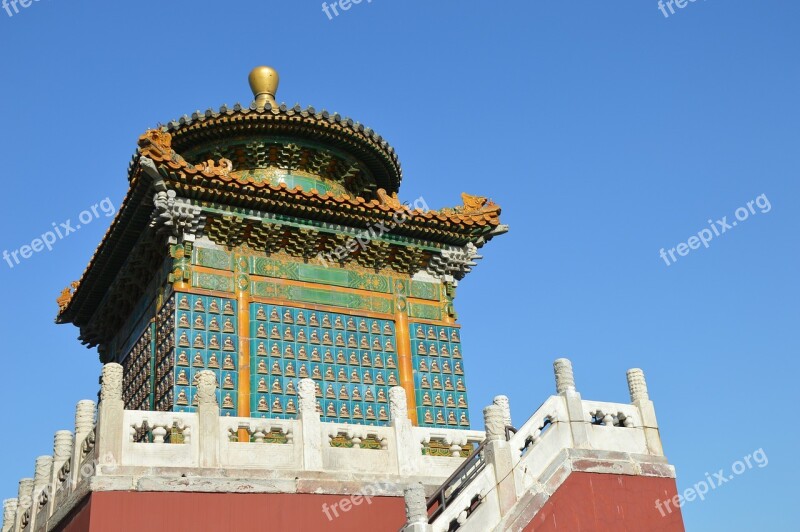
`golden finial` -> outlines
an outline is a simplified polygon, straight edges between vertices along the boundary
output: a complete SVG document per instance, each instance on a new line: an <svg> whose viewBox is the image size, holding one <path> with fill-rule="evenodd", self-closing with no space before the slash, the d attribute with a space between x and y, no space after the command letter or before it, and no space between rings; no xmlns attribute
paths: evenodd
<svg viewBox="0 0 800 532"><path fill-rule="evenodd" d="M260 66L253 69L249 75L249 83L255 97L255 103L257 107L264 107L267 102L276 107L275 97L279 83L279 76L276 70L267 66Z"/></svg>

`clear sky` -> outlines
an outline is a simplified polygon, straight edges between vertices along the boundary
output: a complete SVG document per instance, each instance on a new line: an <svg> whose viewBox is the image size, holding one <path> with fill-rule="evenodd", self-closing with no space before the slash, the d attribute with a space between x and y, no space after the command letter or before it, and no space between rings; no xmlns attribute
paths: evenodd
<svg viewBox="0 0 800 532"><path fill-rule="evenodd" d="M792 420L798 368L798 152L800 4L794 0L699 0L665 17L655 0L543 2L365 1L329 19L316 1L187 0L120 2L40 0L10 17L0 9L0 150L3 180L0 251L16 249L107 197L116 207L126 193L126 170L138 136L148 128L195 110L252 100L246 78L253 65L271 64L282 74L278 100L341 112L374 128L395 146L405 169L401 199L423 197L432 208L459 205L461 191L488 196L501 205L510 232L483 248L484 261L459 286L457 305L462 325L472 418L480 429L481 409L496 393L510 396L515 424L521 425L554 390L551 361L564 355L574 362L578 388L585 398L627 402L626 369L641 366L647 375L669 460L677 467L679 489L685 489L761 448L769 465L748 470L683 508L688 531L795 530L800 516L796 500L798 427ZM16 496L18 478L32 475L35 456L51 453L53 432L72 427L76 401L95 397L100 366L95 352L81 347L75 327L54 325L56 295L80 276L112 218L100 217L13 268L0 261L4 424L0 478L0 499ZM691 237L709 228L709 218L718 231L706 248ZM740 206L749 214L733 227ZM732 225L723 234L716 219Z"/></svg>

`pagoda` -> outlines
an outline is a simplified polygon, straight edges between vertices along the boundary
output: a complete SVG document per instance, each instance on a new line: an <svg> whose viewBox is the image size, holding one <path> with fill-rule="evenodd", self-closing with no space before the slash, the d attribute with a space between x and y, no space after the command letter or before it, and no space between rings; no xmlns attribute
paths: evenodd
<svg viewBox="0 0 800 532"><path fill-rule="evenodd" d="M127 409L195 412L199 372L214 371L219 382L218 401L226 415L285 419L296 415L298 379L313 378L322 420L374 425L387 425L389 387L400 385L407 391L409 417L416 426L470 427L463 350L453 302L458 283L476 263L479 247L508 229L499 222L500 208L489 199L463 194L464 206L432 212L422 197L409 206L397 197L403 174L393 148L373 130L340 114L275 103L279 75L270 67L258 67L249 76L254 102L185 116L141 135L128 174L130 187L117 216L82 277L60 297L57 323L71 323L80 328L80 338L88 347L97 347L102 362L118 362L125 367L124 398Z"/></svg>

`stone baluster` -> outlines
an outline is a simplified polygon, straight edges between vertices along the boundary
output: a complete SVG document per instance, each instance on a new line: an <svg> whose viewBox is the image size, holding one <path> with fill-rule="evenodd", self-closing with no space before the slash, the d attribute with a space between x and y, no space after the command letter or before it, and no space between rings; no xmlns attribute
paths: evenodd
<svg viewBox="0 0 800 532"><path fill-rule="evenodd" d="M29 530L35 530L36 524L36 518L38 513L41 500L43 493L46 497L50 497L49 489L52 472L53 458L49 456L41 456L36 458L35 465L34 481L32 493L32 498L30 510L30 519Z"/></svg>
<svg viewBox="0 0 800 532"><path fill-rule="evenodd" d="M108 363L103 366L102 371L100 402L98 406L98 413L96 439L96 456L100 464L107 465L120 465L122 457L123 425L124 403L122 397L123 367L116 363Z"/></svg>
<svg viewBox="0 0 800 532"><path fill-rule="evenodd" d="M55 499L60 485L59 474L63 466L72 455L73 447L73 433L67 430L63 430L55 433L54 440L53 466L50 481L49 507L47 513L48 518L52 514L55 509Z"/></svg>
<svg viewBox="0 0 800 532"><path fill-rule="evenodd" d="M298 384L298 401L299 405L298 417L300 428L300 439L295 441L295 445L302 445L303 455L303 466L306 471L323 471L323 439L322 428L321 419L316 407L315 384L312 379L304 378Z"/></svg>
<svg viewBox="0 0 800 532"><path fill-rule="evenodd" d="M627 380L632 404L638 407L642 419L641 422L644 429L648 450L652 454L658 456L663 456L664 454L653 402L649 399L649 395L644 373L640 368L634 368L627 371Z"/></svg>
<svg viewBox="0 0 800 532"><path fill-rule="evenodd" d="M571 361L565 358L559 358L554 363L554 368L556 383L556 389L558 394L563 397L568 415L570 428L573 442L573 447L580 449L590 449L588 428L589 422L586 418L583 411L583 406L581 397L576 388L573 369Z"/></svg>
<svg viewBox="0 0 800 532"><path fill-rule="evenodd" d="M504 515L513 508L516 503L516 489L513 471L513 455L511 447L506 437L505 411L502 406L493 404L483 409L486 435L486 444L484 448L484 456L487 464L493 468L495 475L500 513Z"/></svg>
<svg viewBox="0 0 800 532"><path fill-rule="evenodd" d="M18 499L18 505L15 518L15 527L11 530L18 531L23 529L22 523L24 515L32 507L32 498L34 483L34 479L30 478L25 478L20 480L19 484Z"/></svg>
<svg viewBox="0 0 800 532"><path fill-rule="evenodd" d="M70 469L71 480L69 488L71 492L80 480L80 473L82 457L82 445L84 441L95 427L95 420L96 406L93 400L82 400L77 403L75 421L75 436L72 454L71 471Z"/></svg>
<svg viewBox="0 0 800 532"><path fill-rule="evenodd" d="M8 499L3 501L3 516L2 529L0 529L3 532L11 532L14 530L16 513L17 513L18 499Z"/></svg>
<svg viewBox="0 0 800 532"><path fill-rule="evenodd" d="M197 388L197 407L199 428L198 432L199 452L199 464L201 468L214 468L220 466L220 411L216 393L217 387L217 381L216 374L210 370L205 370L198 373Z"/></svg>
<svg viewBox="0 0 800 532"><path fill-rule="evenodd" d="M504 422L507 427L513 426L511 415L510 405L509 398L504 395L499 395L493 398L493 404L499 406L503 409Z"/></svg>
<svg viewBox="0 0 800 532"><path fill-rule="evenodd" d="M405 389L399 385L390 389L389 393L391 426L394 431L394 449L397 459L397 466L399 474L404 475L414 474L419 472L421 460L420 442L415 441L413 427L408 414L407 398Z"/></svg>
<svg viewBox="0 0 800 532"><path fill-rule="evenodd" d="M420 481L409 486L404 489L404 496L407 520L406 524L401 532L428 532L433 529L428 523L427 503L424 488Z"/></svg>

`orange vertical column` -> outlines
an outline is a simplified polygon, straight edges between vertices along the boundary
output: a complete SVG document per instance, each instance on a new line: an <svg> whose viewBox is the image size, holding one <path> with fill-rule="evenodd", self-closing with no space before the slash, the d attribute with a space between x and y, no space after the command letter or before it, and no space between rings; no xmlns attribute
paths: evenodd
<svg viewBox="0 0 800 532"><path fill-rule="evenodd" d="M236 274L235 278L238 307L238 405L238 417L251 417L251 371L250 348L250 309L251 297L249 276L248 261L246 257L236 257ZM250 436L247 429L239 429L238 436L240 442L250 442Z"/></svg>
<svg viewBox="0 0 800 532"><path fill-rule="evenodd" d="M406 301L403 299L398 301L395 317L397 340L398 364L400 384L406 391L407 401L408 415L411 421L414 426L418 425L414 379L413 374L413 366L408 315L406 309Z"/></svg>

